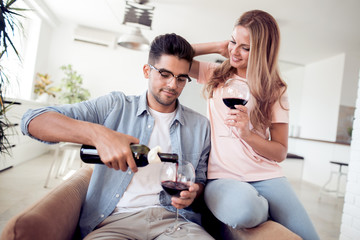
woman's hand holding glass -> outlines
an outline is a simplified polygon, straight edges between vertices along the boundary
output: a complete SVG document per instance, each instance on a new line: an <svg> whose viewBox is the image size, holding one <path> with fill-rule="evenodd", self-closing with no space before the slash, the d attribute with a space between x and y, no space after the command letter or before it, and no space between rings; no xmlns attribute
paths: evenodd
<svg viewBox="0 0 360 240"><path fill-rule="evenodd" d="M242 79L228 79L225 83L221 90L221 93L224 104L229 108L230 108L229 112L230 116L225 120L225 124L229 126L229 131L228 135L223 135L220 137L234 137L232 134L233 128L236 127L240 128L242 131L246 129L242 126L244 121L249 119L244 115L247 114L247 108L238 108L246 105L249 100L250 96L250 90L248 85L246 81Z"/></svg>
<svg viewBox="0 0 360 240"><path fill-rule="evenodd" d="M246 139L246 137L250 136L251 132L249 126L249 117L247 111L247 107L245 106L239 105L235 105L235 109L230 109L228 113L228 115L225 119L225 124L229 127L233 127L237 133L238 133L240 138L245 139Z"/></svg>

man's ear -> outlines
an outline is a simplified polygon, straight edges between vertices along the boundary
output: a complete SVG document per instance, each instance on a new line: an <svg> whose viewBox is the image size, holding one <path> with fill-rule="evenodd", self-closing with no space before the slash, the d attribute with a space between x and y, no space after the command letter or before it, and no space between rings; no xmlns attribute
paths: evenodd
<svg viewBox="0 0 360 240"><path fill-rule="evenodd" d="M148 64L145 64L143 67L143 68L144 77L147 79L149 79L150 72L150 68Z"/></svg>

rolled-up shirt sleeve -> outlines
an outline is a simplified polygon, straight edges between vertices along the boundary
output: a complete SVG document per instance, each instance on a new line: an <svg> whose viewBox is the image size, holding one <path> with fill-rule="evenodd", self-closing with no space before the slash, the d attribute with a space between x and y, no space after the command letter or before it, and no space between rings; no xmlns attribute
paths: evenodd
<svg viewBox="0 0 360 240"><path fill-rule="evenodd" d="M41 142L49 144L54 144L57 142L52 142L44 141L35 137L29 133L28 127L31 121L38 116L44 113L52 111L54 111L56 110L50 107L45 107L47 108L32 109L28 110L23 116L21 122L21 131L23 135L26 135Z"/></svg>
<svg viewBox="0 0 360 240"><path fill-rule="evenodd" d="M44 141L33 136L29 132L28 127L31 121L38 116L47 112L56 112L77 120L87 121L90 122L102 124L105 120L109 111L113 108L113 104L115 101L112 93L103 96L95 99L73 104L68 104L57 106L53 106L36 109L29 109L23 116L21 122L21 130L23 134L28 136L41 142L50 144L54 144L55 142Z"/></svg>

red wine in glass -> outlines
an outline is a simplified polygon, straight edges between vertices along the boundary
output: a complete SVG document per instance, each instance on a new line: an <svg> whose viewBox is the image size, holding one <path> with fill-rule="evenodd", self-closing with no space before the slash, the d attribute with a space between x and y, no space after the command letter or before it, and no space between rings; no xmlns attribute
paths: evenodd
<svg viewBox="0 0 360 240"><path fill-rule="evenodd" d="M223 102L224 102L226 106L232 109L235 109L235 105L241 105L245 106L248 101L244 99L238 98L223 98Z"/></svg>
<svg viewBox="0 0 360 240"><path fill-rule="evenodd" d="M221 93L224 104L231 109L235 109L235 105L246 105L250 97L250 90L246 80L242 79L228 79L225 83L221 90ZM230 125L228 135L220 136L223 137L228 137L235 138L232 134L232 129L235 127L231 126Z"/></svg>
<svg viewBox="0 0 360 240"><path fill-rule="evenodd" d="M168 180L166 181L161 182L161 185L165 192L172 196L179 197L180 197L180 192L183 191L187 191L189 190L189 186L184 183L173 181Z"/></svg>

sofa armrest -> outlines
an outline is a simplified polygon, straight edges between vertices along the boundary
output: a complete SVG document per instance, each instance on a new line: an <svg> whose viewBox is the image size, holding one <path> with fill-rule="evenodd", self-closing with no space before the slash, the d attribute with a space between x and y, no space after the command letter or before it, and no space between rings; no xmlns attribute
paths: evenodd
<svg viewBox="0 0 360 240"><path fill-rule="evenodd" d="M254 228L248 229L236 230L229 227L225 227L224 234L224 239L229 239L229 240L233 239L240 240L301 240L302 238L285 227L278 223L270 220L269 220L264 223Z"/></svg>
<svg viewBox="0 0 360 240"><path fill-rule="evenodd" d="M85 199L88 186L92 172L92 168L88 166L85 166L80 169L69 179L62 183L33 205L21 213L10 220L4 228L0 240L13 240L18 239L25 240L29 239L46 240L50 239L54 240L59 239L72 239L77 226L82 204Z"/></svg>

